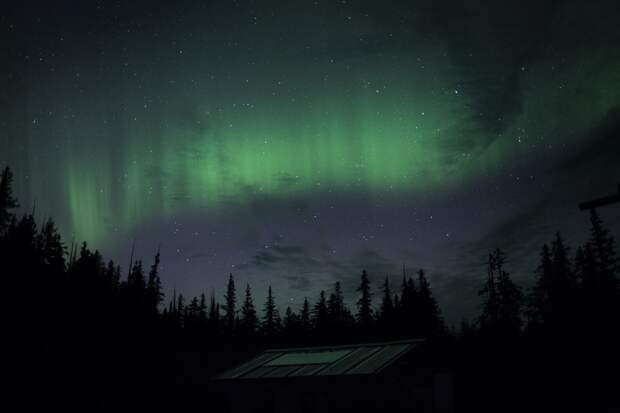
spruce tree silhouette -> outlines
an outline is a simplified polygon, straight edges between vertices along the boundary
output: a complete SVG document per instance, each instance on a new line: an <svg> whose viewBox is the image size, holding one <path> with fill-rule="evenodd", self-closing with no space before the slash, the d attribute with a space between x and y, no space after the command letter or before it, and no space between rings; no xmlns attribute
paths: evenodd
<svg viewBox="0 0 620 413"><path fill-rule="evenodd" d="M551 300L553 281L553 265L549 246L545 243L542 248L540 254L540 262L535 273L535 283L527 297L528 330L536 332L540 332L545 323L552 317L553 308Z"/></svg>
<svg viewBox="0 0 620 413"><path fill-rule="evenodd" d="M185 299L183 295L184 294L179 293L177 299L175 309L175 313L176 317L175 317L179 326L184 327L185 327L185 320L187 312L185 306Z"/></svg>
<svg viewBox="0 0 620 413"><path fill-rule="evenodd" d="M393 300L394 308L394 320L396 325L400 325L398 324L399 322L401 317L402 309L402 305L399 294L395 292Z"/></svg>
<svg viewBox="0 0 620 413"><path fill-rule="evenodd" d="M341 283L338 280L334 285L334 289L327 301L327 314L325 336L334 342L342 342L347 336L347 331L351 329L354 323L354 320L350 311L345 304Z"/></svg>
<svg viewBox="0 0 620 413"><path fill-rule="evenodd" d="M208 317L207 312L206 297L204 293L204 292L200 294L199 311L199 327L202 329L206 329L207 325Z"/></svg>
<svg viewBox="0 0 620 413"><path fill-rule="evenodd" d="M512 338L516 337L520 334L522 325L522 320L521 316L523 303L523 294L519 286L513 282L508 272L504 270L505 259L502 251L497 249L495 253L495 262L497 273L497 291L499 298L499 325L501 329L501 334Z"/></svg>
<svg viewBox="0 0 620 413"><path fill-rule="evenodd" d="M5 167L0 176L0 236L2 236L6 231L14 216L11 210L19 207L17 200L13 195L12 184L13 186L13 174L9 167Z"/></svg>
<svg viewBox="0 0 620 413"><path fill-rule="evenodd" d="M395 318L395 309L388 276L386 275L383 287L383 295L377 321L379 326L379 335L386 337L393 337L395 333L394 316Z"/></svg>
<svg viewBox="0 0 620 413"><path fill-rule="evenodd" d="M111 294L117 292L120 282L121 274L121 270L120 266L115 265L114 261L110 260L109 259L105 274L106 283L108 286Z"/></svg>
<svg viewBox="0 0 620 413"><path fill-rule="evenodd" d="M578 257L579 274L584 295L585 309L585 325L590 333L599 336L604 332L608 331L609 326L620 322L620 293L618 287L618 275L620 271L619 260L616 250L615 239L604 226L602 220L595 209L592 209L590 219L591 227L589 240Z"/></svg>
<svg viewBox="0 0 620 413"><path fill-rule="evenodd" d="M161 280L159 275L160 255L159 248L154 258L154 261L150 269L146 286L146 289L148 305L151 309L154 315L157 315L159 311L158 308L162 302L164 297L162 290L162 285Z"/></svg>
<svg viewBox="0 0 620 413"><path fill-rule="evenodd" d="M418 319L420 322L418 333L423 337L434 337L444 332L444 327L440 309L437 302L433 296L430 284L423 269L418 270L418 289L419 315Z"/></svg>
<svg viewBox="0 0 620 413"><path fill-rule="evenodd" d="M357 290L359 294L359 298L357 302L357 308L358 310L356 319L360 330L364 336L371 335L374 324L374 318L372 306L372 294L370 286L370 283L367 272L363 270L361 275L360 284Z"/></svg>
<svg viewBox="0 0 620 413"><path fill-rule="evenodd" d="M345 309L344 298L340 282L338 280L334 285L334 290L331 294L327 302L327 312L330 323L335 325L339 325L342 320Z"/></svg>
<svg viewBox="0 0 620 413"><path fill-rule="evenodd" d="M261 328L263 337L265 337L268 342L272 342L276 338L276 334L280 332L280 319L278 311L275 303L275 299L273 295L271 285L268 288L268 294L264 305L263 314L263 318Z"/></svg>
<svg viewBox="0 0 620 413"><path fill-rule="evenodd" d="M590 218L591 226L591 231L590 238L588 242L591 245L597 269L594 282L598 284L599 292L603 293L605 289L612 291L617 290L617 281L616 277L620 269L619 265L620 261L616 253L615 239L604 226L602 220L595 209L592 209Z"/></svg>
<svg viewBox="0 0 620 413"><path fill-rule="evenodd" d="M397 313L397 323L399 331L399 336L402 338L412 338L419 337L419 330L418 296L418 291L412 278L407 276L405 267L403 265L403 277L401 285L401 294L399 300L399 304L396 311Z"/></svg>
<svg viewBox="0 0 620 413"><path fill-rule="evenodd" d="M125 305L127 310L130 314L134 314L134 318L131 322L138 328L143 327L143 321L146 317L146 313L149 303L146 287L146 281L144 273L143 264L141 260L136 260L131 271L128 275L125 291Z"/></svg>
<svg viewBox="0 0 620 413"><path fill-rule="evenodd" d="M43 226L37 238L42 259L47 271L53 277L59 277L66 269L66 260L65 262L66 249L62 241L60 233L58 231L52 218L49 218Z"/></svg>
<svg viewBox="0 0 620 413"><path fill-rule="evenodd" d="M326 333L328 329L328 318L327 305L325 295L325 291L321 289L318 301L314 305L312 312L312 323L313 329L315 333L315 339L318 343L324 341L327 337Z"/></svg>
<svg viewBox="0 0 620 413"><path fill-rule="evenodd" d="M218 304L215 299L215 292L212 292L210 300L208 319L208 328L209 332L212 337L217 337L220 333L221 324L220 321L220 309Z"/></svg>
<svg viewBox="0 0 620 413"><path fill-rule="evenodd" d="M298 343L300 339L300 319L299 315L292 310L290 306L287 306L284 317L282 325L283 339L284 342L290 344Z"/></svg>
<svg viewBox="0 0 620 413"><path fill-rule="evenodd" d="M236 315L236 294L235 285L232 273L230 273L227 288L224 298L225 303L223 307L224 313L224 324L226 331L229 336L234 334Z"/></svg>
<svg viewBox="0 0 620 413"><path fill-rule="evenodd" d="M195 330L200 326L198 325L199 319L199 302L198 297L194 296L189 302L185 316L184 324L186 328L191 330Z"/></svg>
<svg viewBox="0 0 620 413"><path fill-rule="evenodd" d="M487 277L486 281L478 294L483 297L482 310L478 320L480 327L484 329L495 329L498 323L499 317L499 295L497 289L496 264L496 260L493 254L489 254L487 262Z"/></svg>
<svg viewBox="0 0 620 413"><path fill-rule="evenodd" d="M503 252L499 248L489 255L488 266L487 279L479 294L483 296L482 312L478 320L481 327L491 334L503 339L512 338L520 334L522 324L521 313L523 302L523 295L520 289L512 280L509 273L503 268L506 260Z"/></svg>
<svg viewBox="0 0 620 413"><path fill-rule="evenodd" d="M558 231L551 245L551 250L545 243L541 252L541 261L536 272L537 281L528 298L528 315L531 319L529 329L540 329L540 325L544 323L544 328L548 334L561 335L569 333L576 314L575 305L577 282L569 256L570 251Z"/></svg>
<svg viewBox="0 0 620 413"><path fill-rule="evenodd" d="M300 314L300 340L304 340L309 336L312 325L311 322L311 315L309 301L305 296Z"/></svg>
<svg viewBox="0 0 620 413"><path fill-rule="evenodd" d="M258 319L254 305L252 296L251 292L251 288L249 283L247 283L245 293L245 297L241 312L240 329L240 333L245 339L252 338L256 332L258 327Z"/></svg>

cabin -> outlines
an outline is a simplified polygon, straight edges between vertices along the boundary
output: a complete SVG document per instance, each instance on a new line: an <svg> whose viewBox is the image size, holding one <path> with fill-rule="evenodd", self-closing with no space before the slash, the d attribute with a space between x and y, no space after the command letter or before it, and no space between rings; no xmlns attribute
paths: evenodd
<svg viewBox="0 0 620 413"><path fill-rule="evenodd" d="M451 372L446 369L424 366L415 354L425 340L401 340L390 342L266 350L246 362L215 377L214 383L224 401L224 411L231 413L258 413L379 412L451 413L453 409L453 382Z"/></svg>

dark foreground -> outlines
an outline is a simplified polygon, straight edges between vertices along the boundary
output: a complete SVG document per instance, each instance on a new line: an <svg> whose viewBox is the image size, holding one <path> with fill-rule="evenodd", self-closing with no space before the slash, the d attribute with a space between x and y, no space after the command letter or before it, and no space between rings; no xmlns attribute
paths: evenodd
<svg viewBox="0 0 620 413"><path fill-rule="evenodd" d="M213 375L250 357L257 350L252 348L209 348L205 342L176 340L172 343L160 336L117 336L112 339L99 336L68 336L30 335L17 340L8 337L3 372L7 380L6 394L13 405L24 411L36 408L89 411L179 411L183 409L199 409L203 411L226 411L224 397L210 379ZM430 363L452 369L455 377L455 412L587 411L592 412L617 412L620 404L617 397L619 364L617 355L618 341L608 336L592 340L582 337L543 341L520 339L516 342L482 342L476 338L447 339L427 348L424 358Z"/></svg>

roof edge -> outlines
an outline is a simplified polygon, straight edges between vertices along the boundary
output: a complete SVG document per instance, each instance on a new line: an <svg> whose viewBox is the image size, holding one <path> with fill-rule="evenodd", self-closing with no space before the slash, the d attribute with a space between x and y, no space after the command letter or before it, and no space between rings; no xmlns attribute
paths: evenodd
<svg viewBox="0 0 620 413"><path fill-rule="evenodd" d="M297 347L289 348L275 348L263 350L262 353L275 352L305 351L312 350L333 350L356 347L384 346L389 345L405 344L409 344L420 343L428 340L425 338L420 338L416 339L408 339L391 341L379 342L374 342L360 343L325 346Z"/></svg>

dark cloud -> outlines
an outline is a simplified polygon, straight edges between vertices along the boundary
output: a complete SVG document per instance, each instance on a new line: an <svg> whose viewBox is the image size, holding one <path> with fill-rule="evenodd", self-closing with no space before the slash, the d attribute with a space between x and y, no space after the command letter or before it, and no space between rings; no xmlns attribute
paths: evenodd
<svg viewBox="0 0 620 413"><path fill-rule="evenodd" d="M538 247L542 244L536 243L541 237L546 237L553 233L555 229L545 222L541 216L541 212L546 209L546 204L547 200L542 200L522 210L500 223L490 232L468 247L468 254L472 257L486 257L488 252L495 248L499 248L510 252L510 259L516 261L531 256L532 243L534 242Z"/></svg>
<svg viewBox="0 0 620 413"><path fill-rule="evenodd" d="M539 48L549 40L549 31L562 2L555 0L536 0L505 2L497 2L489 0L481 0L470 2L422 2L415 5L425 19L420 19L423 29L430 36L435 36L447 45L447 54L453 60L460 75L462 92L473 98L474 121L480 124L491 135L503 132L521 112L523 95L520 80L521 73L537 58Z"/></svg>
<svg viewBox="0 0 620 413"><path fill-rule="evenodd" d="M286 275L282 277L288 282L288 287L293 290L299 291L305 293L310 293L314 294L313 287L313 283L307 277L301 276L296 276Z"/></svg>
<svg viewBox="0 0 620 413"><path fill-rule="evenodd" d="M286 256L298 256L302 255L306 253L306 248L300 246L288 245L279 245L275 244L270 248L279 254Z"/></svg>
<svg viewBox="0 0 620 413"><path fill-rule="evenodd" d="M620 106L616 106L609 111L587 134L580 142L574 150L572 154L554 165L555 173L561 175L568 173L580 176L584 179L572 181L573 183L585 186L590 186L606 175L612 180L620 180L620 162L614 162L617 157L617 151L620 145ZM595 168L607 170L606 174L593 173Z"/></svg>
<svg viewBox="0 0 620 413"><path fill-rule="evenodd" d="M253 258L252 263L257 266L260 267L268 266L277 263L281 262L280 258L276 255L266 251L259 251Z"/></svg>
<svg viewBox="0 0 620 413"><path fill-rule="evenodd" d="M289 269L291 273L295 274L306 273L309 269L316 270L317 260L311 256L313 252L306 247L297 245L267 244L252 257L252 264L261 267L269 267L274 270L278 268L284 268Z"/></svg>

